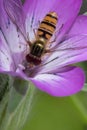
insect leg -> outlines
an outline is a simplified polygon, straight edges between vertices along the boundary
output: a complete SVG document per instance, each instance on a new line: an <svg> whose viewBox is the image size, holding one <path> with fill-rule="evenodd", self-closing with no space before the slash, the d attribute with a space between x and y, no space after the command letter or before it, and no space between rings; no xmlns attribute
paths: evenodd
<svg viewBox="0 0 87 130"><path fill-rule="evenodd" d="M27 32L27 42L30 47L32 44L30 41L29 32Z"/></svg>
<svg viewBox="0 0 87 130"><path fill-rule="evenodd" d="M29 31L28 33L27 31L27 38L29 42L30 40Z"/></svg>
<svg viewBox="0 0 87 130"><path fill-rule="evenodd" d="M48 43L50 44L56 42L56 38L57 40L56 35L54 39L54 40Z"/></svg>
<svg viewBox="0 0 87 130"><path fill-rule="evenodd" d="M57 33L57 36L59 34L64 25L63 23L56 31L55 33Z"/></svg>
<svg viewBox="0 0 87 130"><path fill-rule="evenodd" d="M51 49L47 49L46 48L45 53L52 53L54 51Z"/></svg>
<svg viewBox="0 0 87 130"><path fill-rule="evenodd" d="M37 35L36 32L37 28L34 28L33 31L36 39L37 39Z"/></svg>

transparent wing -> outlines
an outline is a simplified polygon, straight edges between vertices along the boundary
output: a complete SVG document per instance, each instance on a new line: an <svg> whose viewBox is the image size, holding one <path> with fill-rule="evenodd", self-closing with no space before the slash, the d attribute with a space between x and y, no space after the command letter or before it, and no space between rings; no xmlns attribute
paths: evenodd
<svg viewBox="0 0 87 130"><path fill-rule="evenodd" d="M22 4L21 0L3 0L4 7L8 16L9 16L11 20L16 26L18 30L18 32L19 30L27 42L27 37L25 27L25 16L22 8Z"/></svg>
<svg viewBox="0 0 87 130"><path fill-rule="evenodd" d="M82 34L84 35L78 34L80 35L74 35L68 38L63 42L59 44L56 48L56 49L51 50L48 54L48 58L47 59L41 66L44 66L45 64L45 69L48 71L50 71L54 69L59 69L57 68L63 67L67 65L72 64L86 60L87 60L87 34Z"/></svg>
<svg viewBox="0 0 87 130"><path fill-rule="evenodd" d="M60 51L64 51L62 52L66 51L70 51L79 50L86 49L87 47L87 34L76 34L78 35L74 34L76 35L65 35L63 41L64 42L61 42L58 46L54 47L53 48L51 52Z"/></svg>

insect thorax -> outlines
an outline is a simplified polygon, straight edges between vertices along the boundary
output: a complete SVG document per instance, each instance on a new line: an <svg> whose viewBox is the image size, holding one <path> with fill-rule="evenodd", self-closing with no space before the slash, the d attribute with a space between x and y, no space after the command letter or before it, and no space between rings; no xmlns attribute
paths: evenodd
<svg viewBox="0 0 87 130"><path fill-rule="evenodd" d="M36 40L33 44L31 48L30 54L36 56L37 57L41 57L44 52L45 48L45 40L43 39L39 39L41 40Z"/></svg>
<svg viewBox="0 0 87 130"><path fill-rule="evenodd" d="M40 38L36 40L32 45L30 49L30 52L26 57L27 62L32 63L35 65L37 65L41 63L41 57L44 53L45 49L46 40L42 38Z"/></svg>

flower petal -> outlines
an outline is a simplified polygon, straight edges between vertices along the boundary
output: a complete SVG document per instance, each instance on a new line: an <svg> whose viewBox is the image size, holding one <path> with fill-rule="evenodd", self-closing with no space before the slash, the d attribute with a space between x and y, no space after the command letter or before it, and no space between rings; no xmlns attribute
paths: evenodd
<svg viewBox="0 0 87 130"><path fill-rule="evenodd" d="M64 72L56 73L54 75L52 74L46 74L38 75L33 79L32 80L33 83L41 90L48 93L49 94L53 96L68 96L76 93L80 91L82 88L84 84L85 80L84 80L85 78L84 73L82 69L78 67L69 67L69 70Z"/></svg>
<svg viewBox="0 0 87 130"><path fill-rule="evenodd" d="M26 39L27 35L26 37L25 25L25 15L22 7L22 3L21 0L3 0L3 2L5 10L12 21L17 27Z"/></svg>
<svg viewBox="0 0 87 130"><path fill-rule="evenodd" d="M84 35L87 34L87 27L86 29L87 23L87 16L85 15L82 15L78 16L70 31L69 32L70 37L71 35L84 34Z"/></svg>
<svg viewBox="0 0 87 130"><path fill-rule="evenodd" d="M60 33L58 36L57 42L59 42L64 34L68 31L76 17L80 9L82 2L82 0L69 0L71 1L67 0L52 0L52 2L49 1L51 0L36 0L38 1L34 0L33 1L31 0L26 0L24 6L24 11L26 12L28 19L26 23L27 24L26 26L27 32L31 32L31 25L34 28L38 28L37 23L38 25L39 21L43 21L42 20L46 14L52 11L55 11L58 15L58 22L57 33L61 32ZM62 26L62 30L60 31L59 31L60 29L58 28L61 28ZM31 38L31 33L30 36ZM32 34L33 36L33 33Z"/></svg>
<svg viewBox="0 0 87 130"><path fill-rule="evenodd" d="M78 36L74 36L72 37L60 44L59 45L56 50L54 50L51 56L50 55L48 59L46 59L45 63L43 63L42 67L39 69L41 70L40 73L53 72L60 70L60 68L68 65L83 61L87 60L87 36L85 35L76 35Z"/></svg>
<svg viewBox="0 0 87 130"><path fill-rule="evenodd" d="M4 11L3 0L1 0L0 3L0 32L2 32L5 39L10 49L11 54L14 60L16 65L19 64L17 63L21 61L19 60L23 60L23 54L26 47L25 41L23 37L17 29L17 28L12 22L6 13L5 9ZM7 8L10 1L8 2L6 1L8 0L4 1L5 2L7 3ZM14 17L14 15L13 12L11 12L13 15ZM17 13L15 12L15 15L19 13ZM14 8L13 4L12 7L13 8ZM19 16L15 16L17 18ZM16 11L16 9L13 10ZM20 24L20 23L18 20L19 24Z"/></svg>
<svg viewBox="0 0 87 130"><path fill-rule="evenodd" d="M15 66L14 61L12 57L9 49L4 38L2 33L0 31L0 72L7 71L14 71L15 70Z"/></svg>

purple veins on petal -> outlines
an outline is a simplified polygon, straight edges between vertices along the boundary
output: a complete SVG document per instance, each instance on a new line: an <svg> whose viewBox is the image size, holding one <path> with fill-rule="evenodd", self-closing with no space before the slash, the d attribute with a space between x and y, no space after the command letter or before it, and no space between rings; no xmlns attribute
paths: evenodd
<svg viewBox="0 0 87 130"><path fill-rule="evenodd" d="M32 0L26 0L24 5L23 6L20 0L2 0L0 1L1 5L0 14L4 17L0 17L0 23L1 31L0 38L2 35L3 39L2 38L0 42L1 42L1 50L0 52L2 57L0 59L0 63L1 61L0 67L2 64L2 68L6 67L6 70L11 72L12 75L21 77L23 79L32 81L38 88L54 96L68 96L77 92L81 90L85 81L84 73L83 72L81 68L77 67L70 66L70 63L71 64L82 61L87 59L86 57L87 53L87 36L82 34L82 33L79 35L71 33L70 35L69 29L71 28L71 32L76 25L74 25L74 20L78 21L76 18L79 12L82 2L82 0L70 0L72 1L66 0L53 0L51 3L50 0ZM58 15L58 22L56 31L53 36L57 36L55 44L53 43L48 54L44 53L43 57L41 56L40 58L42 61L40 65L32 67L32 63L29 63L25 58L27 54L29 55L31 51L31 46L27 44L29 43L27 42L34 44L34 40L37 40L37 38L35 39L34 30L36 26L38 30L39 21L41 22L46 14L47 14L52 11L57 13ZM9 57L10 61L9 62L4 58ZM3 1L4 5L3 6L2 2ZM37 35L37 30L36 33ZM68 34L69 31L69 36ZM84 41L84 46L83 44Z"/></svg>
<svg viewBox="0 0 87 130"><path fill-rule="evenodd" d="M75 19L79 12L82 2L82 0L76 0L78 1L72 0L62 0L64 1L58 0L53 0L51 3L50 0L44 0L44 1L42 0L38 1L40 0L35 1L37 0L33 0L33 3L32 0L26 0L24 6L24 10L26 13L27 14L26 29L28 32L32 30L31 29L29 25L31 25L32 19L33 17L33 22L32 24L34 25L32 25L35 29L35 25L37 25L38 21L42 21L42 20L47 13L51 11L53 11L57 13L58 14L58 18L57 33L59 33L59 27L60 29L63 24L63 26L62 30L60 34L58 34L57 42L58 44L60 40L61 41L63 36L69 29L73 23Z"/></svg>
<svg viewBox="0 0 87 130"><path fill-rule="evenodd" d="M33 79L30 80L37 86L37 87L43 91L44 91L50 94L50 95L57 96L67 96L77 93L75 92L79 92L83 86L85 81L84 73L82 69L78 67L73 67L74 66L70 67L66 67L66 71L64 72L59 72L57 73L56 71L55 75L53 74L42 74L38 75Z"/></svg>
<svg viewBox="0 0 87 130"><path fill-rule="evenodd" d="M50 72L52 73L54 71L58 70L62 67L67 66L67 65L76 63L82 61L87 60L87 56L86 58L87 52L87 36L85 35L77 35L75 36L74 36L70 38L67 40L66 40L60 44L58 46L53 52L50 56L51 57L46 58L48 59L44 61L40 73ZM52 66L56 65L55 66L55 67ZM83 44L84 42L84 46Z"/></svg>
<svg viewBox="0 0 87 130"><path fill-rule="evenodd" d="M22 4L20 0L14 1L16 0L9 0L9 1L7 0L3 0L4 6L5 9L8 15L12 21L17 27L23 35L26 40L26 37L25 24L25 16L22 8Z"/></svg>
<svg viewBox="0 0 87 130"><path fill-rule="evenodd" d="M13 71L15 66L14 67L14 62L11 56L10 50L9 49L4 38L2 33L0 31L0 69L4 71Z"/></svg>
<svg viewBox="0 0 87 130"><path fill-rule="evenodd" d="M0 16L1 14L0 21L0 26L2 30L4 37L8 45L11 52L11 54L15 62L16 68L18 65L18 63L20 63L22 59L25 52L24 51L26 47L26 43L25 45L26 42L23 35L21 34L23 31L25 35L24 21L23 23L23 19L24 19L22 12L23 12L22 8L22 4L21 4L20 0L17 1L17 2L14 0L9 0L11 1L6 0L2 2L4 2L4 6L1 2L0 0L0 4L1 5L0 12ZM6 9L9 10L9 11L13 17L8 16L8 12L7 14ZM17 60L16 61L16 56L19 59ZM20 29L19 31L20 28L21 29L21 31L20 33ZM17 24L17 25L14 24L18 23ZM5 11L4 9L5 7ZM17 10L17 14L16 12ZM21 24L20 22L21 20ZM19 30L18 28L19 26L19 28ZM13 20L15 21L12 21Z"/></svg>
<svg viewBox="0 0 87 130"><path fill-rule="evenodd" d="M81 34L86 35L87 33L87 28L86 30L87 22L87 16L85 15L79 15L76 19L72 27L69 31L68 35L80 35Z"/></svg>

